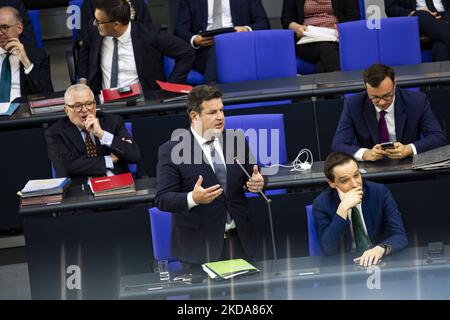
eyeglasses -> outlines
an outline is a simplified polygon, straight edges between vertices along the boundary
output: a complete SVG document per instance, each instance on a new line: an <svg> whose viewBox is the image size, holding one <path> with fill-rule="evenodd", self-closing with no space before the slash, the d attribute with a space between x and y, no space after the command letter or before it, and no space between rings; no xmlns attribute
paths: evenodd
<svg viewBox="0 0 450 320"><path fill-rule="evenodd" d="M82 110L83 106L86 107L87 111L88 110L94 109L93 108L95 104L95 102L93 99L92 101L88 101L84 103L79 103L72 105L68 105L67 103L67 107L71 108L72 109L76 112L80 112Z"/></svg>
<svg viewBox="0 0 450 320"><path fill-rule="evenodd" d="M393 88L389 93L388 93L382 96L369 96L369 99L374 103L378 103L382 100L386 101L387 102L391 101L393 99L395 90L395 84Z"/></svg>
<svg viewBox="0 0 450 320"><path fill-rule="evenodd" d="M97 20L95 17L93 22L94 24L94 25L98 27L99 26L103 24L112 23L117 21L102 21L104 22Z"/></svg>
<svg viewBox="0 0 450 320"><path fill-rule="evenodd" d="M13 25L0 25L0 31L4 34L8 33L10 28L11 28L19 24L20 23L17 23Z"/></svg>

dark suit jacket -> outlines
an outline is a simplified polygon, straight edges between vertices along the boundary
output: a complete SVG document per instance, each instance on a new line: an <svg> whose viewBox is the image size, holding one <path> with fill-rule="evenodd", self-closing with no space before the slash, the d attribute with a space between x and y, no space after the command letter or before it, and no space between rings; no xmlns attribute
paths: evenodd
<svg viewBox="0 0 450 320"><path fill-rule="evenodd" d="M383 243L391 246L393 252L400 250L406 247L408 242L400 213L396 203L391 193L386 186L368 181L363 181L363 189L362 212L369 237L374 246ZM349 220L345 220L336 213L338 207L340 203L338 192L334 189L328 187L313 201L313 214L318 237L322 251L327 255L332 255L340 253L342 249L347 252L351 247L351 233Z"/></svg>
<svg viewBox="0 0 450 320"><path fill-rule="evenodd" d="M385 0L385 10L388 17L407 16L413 11L416 10L416 0ZM450 0L442 0L443 5L446 11L447 11L450 5Z"/></svg>
<svg viewBox="0 0 450 320"><path fill-rule="evenodd" d="M176 62L173 70L167 81L178 83L185 83L195 57L193 49L187 44L176 37L161 29L158 25L146 25L135 22L131 22L131 34L137 71L141 85L144 91L158 88L155 80L165 81L163 69L163 55L175 58ZM84 41L80 51L79 64L79 77L88 79L88 84L96 94L102 89L102 73L100 63L101 53L100 55L103 37L99 35L98 30L92 30Z"/></svg>
<svg viewBox="0 0 450 320"><path fill-rule="evenodd" d="M208 0L180 0L179 5L178 15L175 28L175 34L189 43L192 37L202 31L206 30L208 17ZM232 20L234 26L248 26L254 30L270 29L270 24L264 8L260 0L230 0L230 8Z"/></svg>
<svg viewBox="0 0 450 320"><path fill-rule="evenodd" d="M53 92L53 87L51 78L49 58L46 52L42 49L37 48L34 43L28 42L23 42L26 51L29 59L34 65L32 71L27 75L25 74L23 65L21 63L20 70L20 80L21 92L22 98L21 96L20 100L25 100L26 96L32 94L37 94L48 93Z"/></svg>
<svg viewBox="0 0 450 320"><path fill-rule="evenodd" d="M57 176L68 176L72 177L81 176L105 175L107 170L104 157L113 153L119 158L112 171L116 174L128 172L128 163L137 163L140 158L140 152L136 143L128 132L121 117L117 115L99 113L98 111L97 116L103 129L115 136L110 147L101 145L99 139L95 138L95 141L98 157L92 158L88 158L86 154L85 145L81 134L78 128L66 117L59 120L46 131L45 135L49 157L56 169ZM132 140L131 144L124 140Z"/></svg>
<svg viewBox="0 0 450 320"><path fill-rule="evenodd" d="M34 42L36 41L31 21L28 15L27 9L23 3L22 0L2 0L0 3L0 7L3 6L8 6L16 8L20 13L22 17L23 20L24 30L20 37L21 42L22 41L29 41Z"/></svg>
<svg viewBox="0 0 450 320"><path fill-rule="evenodd" d="M84 0L81 10L81 28L77 34L77 41L83 40L87 35L89 30L92 25L94 18L95 7L94 4L94 0ZM152 22L151 17L149 13L149 10L144 0L131 0L132 5L135 9L136 13L135 21L140 22L146 24L146 23L151 24Z"/></svg>
<svg viewBox="0 0 450 320"><path fill-rule="evenodd" d="M248 179L239 166L231 160L233 164L227 164L227 187L226 194L219 197L209 204L201 204L188 211L187 194L192 191L200 175L204 176L202 185L205 189L219 183L214 172L209 164L202 162L203 154L200 146L190 131L185 132L181 141L169 141L160 146L158 156L156 206L162 210L172 212L171 245L171 254L182 261L193 263L203 263L207 261L215 261L220 257L224 240L224 234L227 210L235 222L240 240L248 256L252 257L254 253L255 238L249 220L249 213L248 202L245 196L243 188ZM184 148L181 154L189 159L186 163L176 164L171 160L172 149L178 156L181 144ZM233 159L237 152L227 147L227 142L225 137L222 144L225 158ZM249 162L249 155L248 146L246 145L246 159L240 159L250 174L253 166ZM199 155L198 165L192 160L194 154Z"/></svg>
<svg viewBox="0 0 450 320"><path fill-rule="evenodd" d="M424 93L405 90L397 88L395 95L395 128L397 141L403 144L408 144L413 143L419 153L445 145L447 142L440 125L437 121L431 109L427 97ZM344 108L339 121L332 143L332 152L339 151L354 155L361 148L372 148L379 140L378 127L375 108L369 99L366 92L362 92L345 99Z"/></svg>
<svg viewBox="0 0 450 320"><path fill-rule="evenodd" d="M305 0L284 0L283 5L281 17L281 21L283 28L287 28L291 22L295 22L303 25L304 19L304 8ZM360 13L359 9L358 0L332 0L332 6L336 17L339 23L356 20L360 20Z"/></svg>

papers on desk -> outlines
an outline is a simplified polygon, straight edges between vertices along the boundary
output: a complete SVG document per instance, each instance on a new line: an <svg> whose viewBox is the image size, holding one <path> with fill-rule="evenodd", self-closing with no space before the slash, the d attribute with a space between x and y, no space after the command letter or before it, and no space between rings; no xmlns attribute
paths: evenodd
<svg viewBox="0 0 450 320"><path fill-rule="evenodd" d="M434 170L446 168L450 168L450 144L442 147L427 151L428 152L421 153L414 156L413 159L412 169L417 170Z"/></svg>
<svg viewBox="0 0 450 320"><path fill-rule="evenodd" d="M10 116L16 111L20 104L18 103L11 103L7 102L9 103L0 103L0 116Z"/></svg>
<svg viewBox="0 0 450 320"><path fill-rule="evenodd" d="M221 261L206 263L202 265L203 270L213 279L227 279L243 274L247 274L252 273L259 272L259 269L258 269L243 259L235 259L233 260L229 260Z"/></svg>
<svg viewBox="0 0 450 320"><path fill-rule="evenodd" d="M32 180L28 181L24 188L18 193L21 197L21 206L36 205L41 204L46 205L58 203L62 202L64 193L67 189L71 182L70 178L57 178L59 179L54 179Z"/></svg>
<svg viewBox="0 0 450 320"><path fill-rule="evenodd" d="M308 31L305 31L303 35L297 43L298 45L310 43L315 42L328 41L337 42L337 40L338 42L337 33L335 29L320 27L311 26L307 26Z"/></svg>

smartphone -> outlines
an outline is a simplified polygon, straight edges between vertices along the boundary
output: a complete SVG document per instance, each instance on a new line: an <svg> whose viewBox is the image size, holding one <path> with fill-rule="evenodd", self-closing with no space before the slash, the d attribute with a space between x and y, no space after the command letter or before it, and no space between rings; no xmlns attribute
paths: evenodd
<svg viewBox="0 0 450 320"><path fill-rule="evenodd" d="M131 87L129 86L125 86L127 87L122 87L118 89L119 93L122 94L128 93L132 91Z"/></svg>
<svg viewBox="0 0 450 320"><path fill-rule="evenodd" d="M387 149L394 149L395 147L393 142L385 142L380 144L382 149L384 150Z"/></svg>

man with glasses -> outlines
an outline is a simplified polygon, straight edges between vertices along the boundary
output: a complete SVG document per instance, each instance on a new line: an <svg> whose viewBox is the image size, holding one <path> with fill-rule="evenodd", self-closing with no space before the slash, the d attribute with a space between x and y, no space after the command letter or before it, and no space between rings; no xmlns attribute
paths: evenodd
<svg viewBox="0 0 450 320"><path fill-rule="evenodd" d="M393 159L401 159L445 145L447 142L442 130L431 109L429 101L424 93L401 89L396 87L394 70L388 66L380 64L375 64L365 70L363 75L366 91L354 95L345 99L344 108L332 142L332 151L340 151L353 155L359 161L376 161L386 157ZM385 144L389 142L393 143L386 148Z"/></svg>
<svg viewBox="0 0 450 320"><path fill-rule="evenodd" d="M96 176L117 174L127 172L129 163L137 163L140 158L139 148L125 127L122 118L117 115L97 113L95 98L90 88L82 84L77 84L68 88L65 94L65 110L67 117L61 119L48 129L45 134L49 157L55 168L57 176Z"/></svg>
<svg viewBox="0 0 450 320"><path fill-rule="evenodd" d="M27 95L45 93L53 91L53 86L51 81L49 61L45 51L36 47L34 42L22 42L19 37L23 33L24 29L22 21L22 17L17 9L9 6L2 6L0 9L0 102L10 102Z"/></svg>
<svg viewBox="0 0 450 320"><path fill-rule="evenodd" d="M122 87L139 82L144 90L158 89L156 80L166 81L163 70L163 55L174 58L176 62L172 72L167 80L176 83L185 83L194 59L194 52L186 43L165 31L161 30L159 26L144 24L130 20L131 10L129 3L125 0L99 0L95 2L94 24L97 30L91 30L83 42L80 52L79 63L79 69L80 83L88 84L95 93L103 89Z"/></svg>

